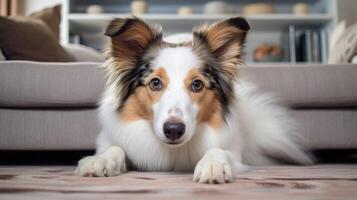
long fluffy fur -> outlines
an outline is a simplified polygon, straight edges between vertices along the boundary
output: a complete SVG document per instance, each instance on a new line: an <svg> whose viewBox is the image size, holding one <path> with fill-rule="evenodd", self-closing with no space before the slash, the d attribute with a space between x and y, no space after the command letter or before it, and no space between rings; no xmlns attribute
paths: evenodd
<svg viewBox="0 0 357 200"><path fill-rule="evenodd" d="M110 26L109 33L117 38L112 38L114 47L122 53L134 46L140 49L140 55L135 55L136 51L131 52L133 60L121 55L114 59L109 59L106 63L109 69L109 82L99 107L99 118L102 125L102 130L97 139L97 155L80 160L76 173L83 176L114 176L125 172L128 166L143 171L195 171L194 180L199 182L220 183L233 181L233 174L240 170L246 165L267 165L282 162L305 164L310 164L314 161L305 151L304 141L299 136L298 128L294 121L283 107L279 106L273 95L261 93L255 86L238 77L238 66L242 61L241 55L244 44L244 39L249 26L243 18L233 18L208 27L204 27L194 34L192 46L177 45L161 42L152 31L145 23L137 19L124 21L120 20L113 20L114 26ZM150 105L155 119L142 117L129 121L122 118L123 113L117 108L126 105L126 101L138 87L147 87L138 80L145 77L144 73L137 73L143 66L147 72L155 70L155 66L161 67L166 71L174 86L167 88L160 97L160 102ZM202 75L206 77L214 87L206 89L217 93L213 98L220 100L221 108L214 111L223 115L224 120L220 120L218 128L214 126L208 121L197 123L197 106L188 95L187 85L182 85L191 69L201 70ZM179 110L181 119L185 123L186 127L182 142L175 146L166 144L162 126L173 115L171 110ZM131 37L132 30L141 37ZM151 58L144 62L140 61L146 56ZM119 29L126 26L126 30L115 30L119 25ZM155 52L151 49L155 40ZM130 63L137 63L130 67L125 60ZM135 31L138 27L142 32ZM128 76L122 77L128 74L134 75Z"/></svg>
<svg viewBox="0 0 357 200"><path fill-rule="evenodd" d="M285 109L277 104L273 95L260 93L254 85L245 81L241 81L235 88L236 100L230 107L231 113L220 133L217 133L206 125L198 126L196 135L185 145L175 149L168 147L158 140L154 134L150 123L143 120L136 121L131 123L121 122L118 118L114 108L117 100L113 92L114 86L107 89L101 102L100 111L100 119L103 129L97 141L97 154L101 153L111 146L118 145L124 149L133 167L143 171L191 171L206 151L211 148L222 148L233 152L238 160L236 171L240 170L241 165L240 161L245 165L266 165L275 164L281 161L285 161L302 164L311 164L312 160L304 150L303 141L299 136L295 122L290 117Z"/></svg>
<svg viewBox="0 0 357 200"><path fill-rule="evenodd" d="M263 165L276 163L278 161L306 164L312 164L312 160L304 150L306 148L302 145L307 143L305 143L298 130L298 126L294 120L290 117L287 110L283 107L278 105L276 98L271 94L259 92L255 85L245 81L242 81L237 87L235 92L238 100L236 105L239 120L237 119L241 127L242 137L243 153L242 151L243 162L253 165Z"/></svg>

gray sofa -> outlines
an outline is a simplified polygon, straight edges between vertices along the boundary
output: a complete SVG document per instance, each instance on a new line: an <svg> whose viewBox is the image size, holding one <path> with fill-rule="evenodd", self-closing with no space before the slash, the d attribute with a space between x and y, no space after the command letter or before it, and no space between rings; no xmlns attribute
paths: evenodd
<svg viewBox="0 0 357 200"><path fill-rule="evenodd" d="M104 69L99 67L101 63L87 62L65 63L44 63L24 61L5 61L0 63L0 150L85 150L94 148L96 136L100 128L96 119L96 106L104 87L105 81ZM292 108L291 113L301 125L301 133L312 149L344 149L357 148L357 65L346 64L338 65L320 65L316 64L302 65L293 65L252 65L244 66L241 71L241 76L258 84L261 91L274 92L280 97L281 103Z"/></svg>

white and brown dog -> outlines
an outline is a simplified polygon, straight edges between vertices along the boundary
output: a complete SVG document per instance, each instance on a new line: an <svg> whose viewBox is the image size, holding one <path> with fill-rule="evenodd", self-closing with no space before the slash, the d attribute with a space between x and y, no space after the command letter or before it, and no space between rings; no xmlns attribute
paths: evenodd
<svg viewBox="0 0 357 200"><path fill-rule="evenodd" d="M279 159L296 163L308 164L312 162L310 158L304 151L298 139L294 123L283 108L275 104L272 96L258 93L253 86L241 80L239 76L239 69L243 62L242 56L246 36L250 27L245 19L238 17L195 29L189 42L182 36L163 40L161 28L150 26L138 19L113 19L107 29L105 34L111 37L110 55L105 64L108 71L108 83L99 110L102 130L98 137L96 155L81 159L75 173L81 176L115 176L126 172L129 167L141 171L194 171L193 181L204 183L223 183L233 181L236 173L247 165L262 165L275 163Z"/></svg>

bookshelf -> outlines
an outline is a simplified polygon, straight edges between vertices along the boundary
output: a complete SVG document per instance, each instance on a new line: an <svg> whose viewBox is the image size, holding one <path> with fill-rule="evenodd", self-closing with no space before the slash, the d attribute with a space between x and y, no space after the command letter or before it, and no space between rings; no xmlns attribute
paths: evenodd
<svg viewBox="0 0 357 200"><path fill-rule="evenodd" d="M298 30L302 29L321 30L331 30L337 22L337 0L272 0L271 2L276 10L276 14L253 15L245 16L241 15L241 9L246 3L262 2L255 0L244 0L236 1L230 0L224 1L233 8L233 13L225 14L203 14L203 5L209 1L203 0L184 0L180 1L170 0L163 1L155 0L147 0L149 7L149 13L136 16L150 23L162 24L165 35L181 32L191 32L193 27L205 23L209 23L236 16L241 16L246 17L252 28L247 40L246 58L248 62L253 62L252 55L254 50L259 44L266 43L272 43L281 45L285 52L284 58L281 62L289 62L289 45L287 45L288 40L289 26L293 26ZM106 0L98 1L92 0L88 1L80 0L65 0L63 3L63 17L61 38L63 43L75 42L79 42L78 35L80 38L80 42L86 45L101 49L105 43L106 38L102 33L108 22L115 17L130 17L130 0ZM303 15L296 15L292 13L292 9L293 5L302 2L310 5L310 13ZM86 7L91 4L98 4L102 6L105 12L102 14L89 14L85 13ZM196 13L189 15L180 15L176 14L176 10L181 6L186 6L191 5Z"/></svg>
<svg viewBox="0 0 357 200"><path fill-rule="evenodd" d="M333 20L333 16L326 14L311 14L303 16L295 16L292 14L277 14L275 15L268 15L246 16L245 17L250 23L253 31L278 30L284 30L287 26L292 25L317 26L328 23ZM168 29L170 31L191 31L192 26L201 24L201 23L221 20L236 16L231 14L215 15L197 14L186 16L182 16L174 14L145 14L136 16L140 18L153 23L158 23L163 25L164 30ZM131 14L71 14L67 17L71 23L73 28L78 30L78 26L81 28L87 29L87 31L101 31L109 20L116 17L122 18L131 17ZM266 23L270 26L265 27Z"/></svg>

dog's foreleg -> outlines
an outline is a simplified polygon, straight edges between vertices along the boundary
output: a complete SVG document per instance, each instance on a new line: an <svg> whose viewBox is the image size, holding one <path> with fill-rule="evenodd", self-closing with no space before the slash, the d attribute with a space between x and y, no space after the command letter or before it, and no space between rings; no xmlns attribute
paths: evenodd
<svg viewBox="0 0 357 200"><path fill-rule="evenodd" d="M78 176L104 177L105 176L116 176L126 172L125 156L124 152L120 147L116 146L112 146L102 153L93 156L89 156L84 158L79 161L78 166L75 172Z"/></svg>
<svg viewBox="0 0 357 200"><path fill-rule="evenodd" d="M232 153L219 148L213 148L208 150L201 159L195 167L193 181L201 183L219 183L232 182L235 177L235 173L237 166L241 163L235 160ZM242 166L238 166L239 168Z"/></svg>

